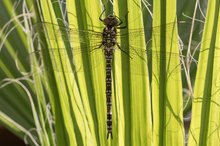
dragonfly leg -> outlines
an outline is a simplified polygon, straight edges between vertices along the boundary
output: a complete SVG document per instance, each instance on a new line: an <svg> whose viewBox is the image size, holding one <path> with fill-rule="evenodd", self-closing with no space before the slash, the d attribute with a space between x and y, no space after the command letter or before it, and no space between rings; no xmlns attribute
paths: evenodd
<svg viewBox="0 0 220 146"><path fill-rule="evenodd" d="M130 57L128 58L132 58L131 59L133 58L129 55L129 53L122 49L118 43L116 44L119 49L124 53Z"/></svg>
<svg viewBox="0 0 220 146"><path fill-rule="evenodd" d="M97 47L96 47L93 49L91 50L95 50L101 48L103 44L102 43Z"/></svg>
<svg viewBox="0 0 220 146"><path fill-rule="evenodd" d="M129 11L125 14L125 22L126 22L125 26L117 27L117 29L123 29L127 28L127 18ZM124 22L117 16L114 16L119 20L119 24L116 25L119 26Z"/></svg>
<svg viewBox="0 0 220 146"><path fill-rule="evenodd" d="M92 49L91 52L93 51L101 48L103 44L100 44L99 46Z"/></svg>
<svg viewBox="0 0 220 146"><path fill-rule="evenodd" d="M99 20L103 22L104 20L101 18L104 13L106 10L105 6L104 5L104 9L99 17Z"/></svg>

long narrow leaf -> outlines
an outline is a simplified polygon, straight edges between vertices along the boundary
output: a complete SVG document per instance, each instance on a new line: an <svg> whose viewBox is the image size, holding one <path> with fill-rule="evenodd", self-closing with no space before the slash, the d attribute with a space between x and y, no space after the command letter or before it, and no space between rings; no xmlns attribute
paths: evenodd
<svg viewBox="0 0 220 146"><path fill-rule="evenodd" d="M219 124L219 95L220 97L219 90L219 52L220 54L219 47L220 47L219 40L219 34L218 32L220 28L220 21L219 17L220 7L220 0L214 1L209 1L205 25L200 52L197 75L196 74L196 79L193 103L192 116L192 120L189 133L189 146L197 145L201 146L206 145L218 145L220 144L218 130Z"/></svg>

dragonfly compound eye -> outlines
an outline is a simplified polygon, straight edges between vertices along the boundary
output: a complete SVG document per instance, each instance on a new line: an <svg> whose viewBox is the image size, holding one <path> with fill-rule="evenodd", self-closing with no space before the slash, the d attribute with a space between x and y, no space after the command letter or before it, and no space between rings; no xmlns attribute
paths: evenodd
<svg viewBox="0 0 220 146"><path fill-rule="evenodd" d="M114 17L109 16L103 20L104 25L108 26L113 27L117 26L118 22L118 21L116 17Z"/></svg>

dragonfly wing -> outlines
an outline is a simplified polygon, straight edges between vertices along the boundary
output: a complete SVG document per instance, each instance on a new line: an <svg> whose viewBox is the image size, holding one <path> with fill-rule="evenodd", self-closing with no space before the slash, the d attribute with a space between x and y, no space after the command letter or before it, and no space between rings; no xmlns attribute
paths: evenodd
<svg viewBox="0 0 220 146"><path fill-rule="evenodd" d="M87 65L88 65L91 57L95 55L102 56L104 57L103 49L102 47L95 49L87 48L75 47L73 48L50 48L47 50L45 50L49 52L49 57L51 61L52 65L52 69L57 72L73 73L84 72L85 63ZM43 60L42 50L40 50L38 51L32 52L29 56L29 58L32 58L34 54L34 56L38 56L39 59L38 60L39 64L43 65L42 62L43 64L42 58ZM99 63L95 66L92 67L95 68L101 64L102 63ZM43 67L43 69L48 69L47 67Z"/></svg>
<svg viewBox="0 0 220 146"><path fill-rule="evenodd" d="M176 23L180 28L184 29L183 28L187 29L186 28L190 29L191 23L187 22L180 21L178 22L173 22L158 26L152 27L148 27L133 29L129 29L128 31L125 29L121 29L120 32L118 32L117 36L123 39L124 38L128 38L129 35L129 40L131 43L137 41L138 38L139 40L141 36L142 37L146 38L146 44L148 45L151 41L153 37L156 37L161 35L161 33L160 32L162 27L164 27L166 28L164 33L165 33L167 38L172 38L168 40L167 39L167 43L177 44L179 43L178 40L173 39L171 39L176 37L171 36L176 34L174 32L175 28ZM148 39L151 38L150 40Z"/></svg>
<svg viewBox="0 0 220 146"><path fill-rule="evenodd" d="M71 28L67 26L62 26L55 24L47 22L40 22L42 23L35 24L34 27L34 31L40 32L38 31L40 31L46 34L47 36L47 38L46 39L54 41L61 41L70 43L73 46L87 45L88 46L94 46L94 44L101 44L102 40L102 34L103 33L92 30L80 30L76 29L72 24L71 27Z"/></svg>
<svg viewBox="0 0 220 146"><path fill-rule="evenodd" d="M143 45L143 47L137 46L133 46L129 45L129 50L125 48L116 49L116 51L121 51L122 56L127 60L129 61L129 64L127 67L127 69L130 73L134 75L149 76L149 74L153 74L152 75L156 74L156 71L160 70L160 66L158 65L166 65L166 73L168 77L180 72L182 63L181 60L185 58L178 53L158 51L152 50L152 48L148 48L146 51L146 49ZM132 66L138 67L138 65L142 65L142 69L145 69L143 70L136 69L130 70L130 69L129 65ZM154 65L154 70L152 70L152 68ZM178 80L177 78L174 80Z"/></svg>

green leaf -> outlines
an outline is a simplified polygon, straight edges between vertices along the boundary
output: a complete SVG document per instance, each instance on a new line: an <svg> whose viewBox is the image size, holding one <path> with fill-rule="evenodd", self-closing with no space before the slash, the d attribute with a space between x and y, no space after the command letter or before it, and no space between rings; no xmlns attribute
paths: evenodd
<svg viewBox="0 0 220 146"><path fill-rule="evenodd" d="M202 41L199 58L197 75L196 76L196 81L195 85L194 94L192 114L192 120L190 128L189 137L189 146L197 145L201 146L206 145L218 145L219 141L218 131L219 115L219 95L220 97L219 90L219 55L220 51L219 50L220 46L219 41L219 33L220 25L219 12L220 0L214 1L209 1L204 31Z"/></svg>
<svg viewBox="0 0 220 146"><path fill-rule="evenodd" d="M131 34L131 36L128 35L126 39L123 35L120 39L120 45L123 50L130 53L130 57L126 54L121 51L122 69L122 75L121 79L122 83L122 88L116 88L120 91L117 92L122 92L122 96L116 98L123 99L124 113L124 120L125 124L124 128L124 137L125 141L124 145L150 145L152 142L152 130L150 94L149 79L147 65L146 47L144 35L141 34L144 32L140 32L140 36L134 36L134 31L144 28L143 24L142 7L141 1L137 0L133 1L120 1L114 5L119 17L124 20L122 25L122 26L127 25L127 27L125 30L121 30L122 34L124 33ZM117 65L121 58L115 58ZM137 50L137 54L134 54L131 52L135 52L135 48ZM119 74L116 69L114 74ZM116 79L117 82L114 84L117 84L120 80ZM128 21L125 20L127 14ZM121 115L117 118L121 119ZM135 35L139 35L136 32ZM142 49L142 52L138 51ZM117 52L114 54L117 55Z"/></svg>
<svg viewBox="0 0 220 146"><path fill-rule="evenodd" d="M173 6L177 5L175 0L170 1L161 1L157 0L154 1L153 26L160 26L158 30L152 32L153 38L152 47L155 52L155 57L152 61L154 65L152 68L153 72L152 79L152 97L153 115L154 119L153 124L153 134L154 144L162 146L167 145L183 145L184 131L183 127L182 108L182 90L180 70L180 59L172 53L178 54L179 53L178 41L176 17L176 10ZM170 29L167 24L171 24L173 23L173 28Z"/></svg>

